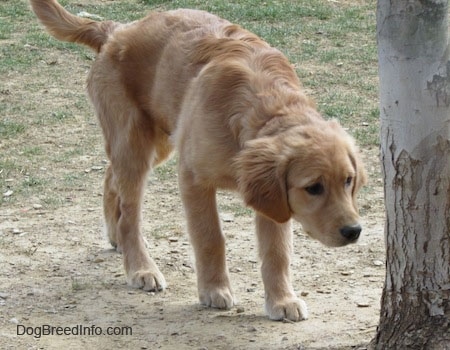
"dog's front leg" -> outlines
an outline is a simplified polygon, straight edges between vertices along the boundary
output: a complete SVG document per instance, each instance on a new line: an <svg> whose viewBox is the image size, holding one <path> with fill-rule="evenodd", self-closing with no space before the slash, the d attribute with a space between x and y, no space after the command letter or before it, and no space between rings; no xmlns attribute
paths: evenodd
<svg viewBox="0 0 450 350"><path fill-rule="evenodd" d="M265 291L266 310L270 319L277 320L287 319L293 321L299 321L307 318L307 308L304 301L296 297L290 281L290 259L292 252L292 232L290 222L280 224L273 221L260 214L256 214L256 228L259 246L259 252L262 263L261 268Z"/></svg>
<svg viewBox="0 0 450 350"><path fill-rule="evenodd" d="M234 304L234 300L230 285L225 256L225 239L221 231L216 205L215 188L204 186L197 180L189 170L184 170L180 165L180 189L187 219L189 236L195 253L198 288L200 303L209 307L224 309L230 309Z"/></svg>

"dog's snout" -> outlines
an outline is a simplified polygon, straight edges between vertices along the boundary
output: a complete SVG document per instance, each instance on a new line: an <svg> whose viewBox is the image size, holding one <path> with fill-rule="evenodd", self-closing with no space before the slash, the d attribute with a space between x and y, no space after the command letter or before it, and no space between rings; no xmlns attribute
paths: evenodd
<svg viewBox="0 0 450 350"><path fill-rule="evenodd" d="M359 237L362 230L362 229L361 225L357 224L356 225L346 226L342 227L340 230L341 235L345 238L350 241L356 241Z"/></svg>

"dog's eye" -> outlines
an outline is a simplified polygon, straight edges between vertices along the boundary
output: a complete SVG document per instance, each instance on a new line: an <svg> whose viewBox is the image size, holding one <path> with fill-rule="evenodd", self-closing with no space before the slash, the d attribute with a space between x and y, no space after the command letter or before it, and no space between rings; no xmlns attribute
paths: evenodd
<svg viewBox="0 0 450 350"><path fill-rule="evenodd" d="M315 196L320 195L324 192L324 188L322 184L320 183L316 183L312 185L305 188L306 192L307 192L311 195Z"/></svg>
<svg viewBox="0 0 450 350"><path fill-rule="evenodd" d="M349 178L348 176L345 182L345 186L348 187L352 184L353 179L354 178L350 176Z"/></svg>

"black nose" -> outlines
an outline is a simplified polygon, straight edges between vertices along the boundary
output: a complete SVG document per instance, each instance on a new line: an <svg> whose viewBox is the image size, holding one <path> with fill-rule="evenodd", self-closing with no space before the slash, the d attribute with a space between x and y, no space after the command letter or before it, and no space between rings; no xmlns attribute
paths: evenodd
<svg viewBox="0 0 450 350"><path fill-rule="evenodd" d="M343 237L350 241L356 241L359 237L362 230L362 227L358 224L350 226L345 226L340 229L340 232Z"/></svg>

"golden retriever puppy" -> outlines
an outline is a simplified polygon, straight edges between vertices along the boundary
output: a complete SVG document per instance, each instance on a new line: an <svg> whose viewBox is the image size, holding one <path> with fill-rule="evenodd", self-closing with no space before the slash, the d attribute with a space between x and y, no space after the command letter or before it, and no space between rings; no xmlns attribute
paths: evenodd
<svg viewBox="0 0 450 350"><path fill-rule="evenodd" d="M365 180L365 173L353 141L337 122L324 120L315 109L315 105L305 94L293 68L284 55L253 34L237 26L204 11L184 10L151 13L143 19L129 24L122 24L109 21L98 22L71 15L54 0L30 0L34 11L49 32L58 39L87 45L98 53L88 78L88 91L103 130L106 152L111 162L106 174L104 192L104 212L110 243L122 252L128 284L146 290L162 290L166 285L163 275L148 254L140 228L141 204L147 172L169 156L175 148L179 154L179 185L187 219L188 230L195 254L200 303L224 310L235 305L225 258L225 239L220 227L215 197L217 188L236 190L256 213L256 228L268 316L275 320L287 319L297 321L308 318L306 304L297 297L291 285L289 268L292 249L291 217L299 221L311 236L330 246L342 246L357 240L361 231L356 201L357 191Z"/></svg>

